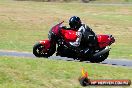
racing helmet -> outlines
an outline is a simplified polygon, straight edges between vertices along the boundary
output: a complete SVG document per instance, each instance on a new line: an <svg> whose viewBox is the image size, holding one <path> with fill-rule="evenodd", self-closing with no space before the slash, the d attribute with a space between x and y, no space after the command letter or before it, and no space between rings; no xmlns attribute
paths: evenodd
<svg viewBox="0 0 132 88"><path fill-rule="evenodd" d="M72 16L69 20L69 22L70 28L78 30L81 26L82 24L80 18L76 16Z"/></svg>

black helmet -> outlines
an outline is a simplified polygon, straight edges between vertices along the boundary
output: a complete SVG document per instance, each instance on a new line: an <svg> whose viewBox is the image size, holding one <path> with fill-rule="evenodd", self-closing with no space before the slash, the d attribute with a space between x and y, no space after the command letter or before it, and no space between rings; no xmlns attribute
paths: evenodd
<svg viewBox="0 0 132 88"><path fill-rule="evenodd" d="M81 25L81 21L79 17L75 16L71 17L69 20L69 24L71 28L79 30L77 29L80 28L82 24Z"/></svg>

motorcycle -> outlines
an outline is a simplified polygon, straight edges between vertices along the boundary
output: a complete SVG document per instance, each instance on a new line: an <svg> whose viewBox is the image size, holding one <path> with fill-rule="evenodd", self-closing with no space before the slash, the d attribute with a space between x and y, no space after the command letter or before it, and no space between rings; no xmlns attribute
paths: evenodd
<svg viewBox="0 0 132 88"><path fill-rule="evenodd" d="M45 57L47 58L51 56L56 52L56 55L59 56L63 57L67 57L75 59L82 61L89 61L93 63L98 63L104 61L108 57L110 49L110 45L115 42L115 40L113 36L111 35L97 35L96 37L96 41L97 43L96 44L92 46L92 43L91 45L89 41L89 43L83 42L81 46L83 46L84 43L86 45L84 46L91 47L92 49L92 53L88 54L86 54L82 55L82 53L74 51L73 49L68 46L69 41L70 42L74 42L76 40L77 36L77 31L72 30L70 29L66 30L62 25L64 21L52 27L48 34L48 38L50 39L45 40L41 40L34 45L33 48L33 54L37 57ZM89 38L92 38L92 36L89 36Z"/></svg>

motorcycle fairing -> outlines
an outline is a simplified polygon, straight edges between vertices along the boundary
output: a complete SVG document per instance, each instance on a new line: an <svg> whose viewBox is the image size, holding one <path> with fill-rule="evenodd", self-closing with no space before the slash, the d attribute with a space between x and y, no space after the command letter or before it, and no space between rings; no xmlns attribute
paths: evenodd
<svg viewBox="0 0 132 88"><path fill-rule="evenodd" d="M103 48L110 45L111 41L111 39L109 35L97 35L97 37L98 43L100 48Z"/></svg>
<svg viewBox="0 0 132 88"><path fill-rule="evenodd" d="M68 30L62 29L60 30L62 35L63 35L64 40L67 42L75 42L78 36L77 37L76 31L72 30Z"/></svg>
<svg viewBox="0 0 132 88"><path fill-rule="evenodd" d="M52 26L52 31L55 35L59 35L59 31L61 27L61 26L64 21L61 22L53 27Z"/></svg>
<svg viewBox="0 0 132 88"><path fill-rule="evenodd" d="M45 46L45 49L49 49L51 45L50 40L42 40L38 42L41 42L39 43Z"/></svg>

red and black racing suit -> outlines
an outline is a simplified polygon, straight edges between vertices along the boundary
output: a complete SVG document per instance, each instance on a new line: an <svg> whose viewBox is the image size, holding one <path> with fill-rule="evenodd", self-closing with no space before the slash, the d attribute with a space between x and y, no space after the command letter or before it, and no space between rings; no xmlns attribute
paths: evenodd
<svg viewBox="0 0 132 88"><path fill-rule="evenodd" d="M94 46L92 45L96 44L96 35L92 30L92 29L87 26L88 25L82 24L82 26L78 29L77 34L78 37L77 38L75 42L69 42L70 47L76 51L77 52L81 52L82 54L91 53L91 48L90 50L91 47L89 46Z"/></svg>

